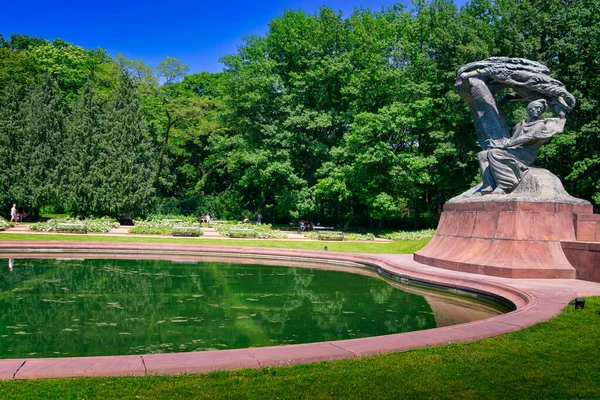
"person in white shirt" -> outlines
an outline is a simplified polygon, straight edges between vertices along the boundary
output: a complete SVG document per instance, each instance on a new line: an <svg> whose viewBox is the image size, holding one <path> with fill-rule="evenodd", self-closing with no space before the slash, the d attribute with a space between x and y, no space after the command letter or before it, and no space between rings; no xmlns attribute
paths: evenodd
<svg viewBox="0 0 600 400"><path fill-rule="evenodd" d="M13 204L13 206L11 209L11 218L10 222L15 222L15 224L18 224L18 215L16 207L16 204Z"/></svg>

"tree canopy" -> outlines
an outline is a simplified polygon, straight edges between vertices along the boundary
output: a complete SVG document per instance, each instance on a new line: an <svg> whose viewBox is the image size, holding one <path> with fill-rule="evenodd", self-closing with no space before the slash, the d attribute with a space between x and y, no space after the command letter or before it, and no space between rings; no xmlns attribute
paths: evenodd
<svg viewBox="0 0 600 400"><path fill-rule="evenodd" d="M370 226L414 226L435 225L443 203L478 181L477 139L468 108L454 91L455 71L464 64L492 56L523 57L543 63L578 99L578 107L568 115L565 132L543 148L536 163L558 174L571 194L600 204L600 0L473 0L458 10L450 0L418 1L409 9L400 4L378 11L361 8L346 17L324 6L315 14L291 10L271 21L266 35L246 37L236 53L223 58L223 72L189 74L188 66L169 56L154 69L142 61L110 56L102 49L85 49L59 39L49 40L14 34L0 42L0 204L7 211L14 202L34 213L48 206L75 214L135 216L153 212L209 213L220 218L250 217L260 212L270 223L306 219L331 224ZM506 110L509 127L524 118L524 105L511 103Z"/></svg>

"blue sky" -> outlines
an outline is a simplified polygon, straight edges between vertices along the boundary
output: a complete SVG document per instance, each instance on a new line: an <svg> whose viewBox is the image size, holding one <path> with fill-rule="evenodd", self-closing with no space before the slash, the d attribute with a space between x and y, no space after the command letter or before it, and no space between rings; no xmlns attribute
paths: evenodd
<svg viewBox="0 0 600 400"><path fill-rule="evenodd" d="M0 33L7 37L12 33L22 33L47 39L60 38L85 48L102 47L114 56L119 52L132 59L140 58L149 65L155 65L167 56L178 58L183 64L189 64L191 73L203 71L218 72L223 68L218 58L235 52L237 46L243 43L242 37L250 34L265 35L271 20L282 15L285 9L301 10L314 14L323 4L348 16L356 6L378 10L400 2L411 6L410 0L271 0L247 1L232 0L210 1L196 0L161 1L153 0L142 1L110 0L100 1L31 0L17 1L6 0L0 9ZM456 4L463 4L465 0L460 0Z"/></svg>

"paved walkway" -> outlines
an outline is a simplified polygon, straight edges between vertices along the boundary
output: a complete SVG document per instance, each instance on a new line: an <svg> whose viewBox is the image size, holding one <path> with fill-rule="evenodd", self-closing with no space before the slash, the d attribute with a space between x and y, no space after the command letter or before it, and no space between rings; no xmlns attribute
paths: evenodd
<svg viewBox="0 0 600 400"><path fill-rule="evenodd" d="M73 254L107 258L161 258L174 256L200 259L204 257L239 257L266 262L275 258L282 265L301 262L308 262L317 266L323 262L338 262L367 265L379 272L459 289L474 291L503 298L514 304L515 311L480 321L416 332L348 340L284 346L185 353L97 357L0 360L0 379L21 379L92 376L121 376L155 374L199 373L226 369L255 368L351 358L383 352L401 351L413 348L440 345L459 341L467 342L518 330L546 320L558 314L574 297L600 295L600 283L575 280L537 280L513 279L476 275L430 267L413 261L412 255L377 255L338 253L302 250L200 245L142 243L91 243L24 241L0 241L0 257L42 257L46 251L67 256Z"/></svg>

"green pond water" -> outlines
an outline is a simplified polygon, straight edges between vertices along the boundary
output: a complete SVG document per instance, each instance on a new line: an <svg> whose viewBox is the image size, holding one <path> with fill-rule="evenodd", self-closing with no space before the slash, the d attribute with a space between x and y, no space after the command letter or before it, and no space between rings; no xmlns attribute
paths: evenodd
<svg viewBox="0 0 600 400"><path fill-rule="evenodd" d="M179 352L254 347L346 339L436 328L436 319L425 297L397 289L380 278L338 271L291 267L203 262L186 263L155 260L96 260L14 259L11 271L7 259L0 259L0 358L82 356Z"/></svg>

